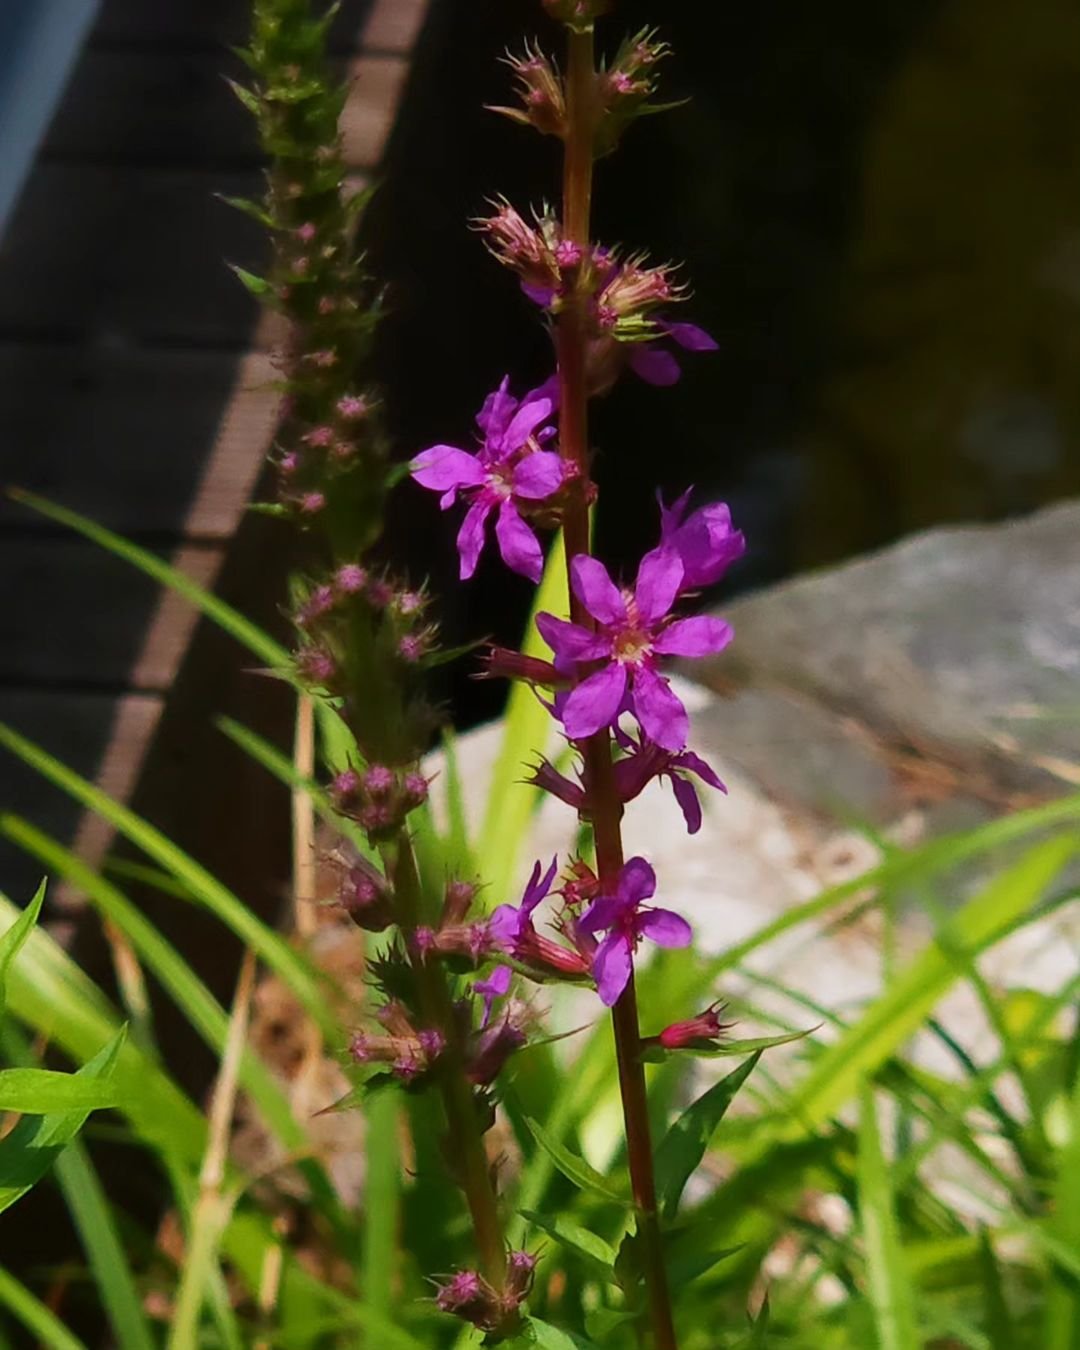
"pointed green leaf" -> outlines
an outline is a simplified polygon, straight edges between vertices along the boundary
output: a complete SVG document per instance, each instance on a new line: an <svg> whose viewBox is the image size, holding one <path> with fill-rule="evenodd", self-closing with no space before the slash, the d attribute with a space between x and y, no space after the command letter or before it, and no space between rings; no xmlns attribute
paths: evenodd
<svg viewBox="0 0 1080 1350"><path fill-rule="evenodd" d="M42 1116L25 1116L0 1143L0 1211L7 1209L24 1195L45 1175L57 1157L83 1126L91 1108L79 1107L73 1110ZM125 1037L122 1028L109 1044L71 1076L83 1083L108 1082Z"/></svg>
<svg viewBox="0 0 1080 1350"><path fill-rule="evenodd" d="M712 1137L735 1096L757 1064L762 1052L758 1050L747 1061L708 1090L689 1107L671 1127L657 1150L655 1162L658 1200L663 1217L669 1219L675 1216L686 1183L703 1158Z"/></svg>
<svg viewBox="0 0 1080 1350"><path fill-rule="evenodd" d="M46 885L44 879L40 884L34 896L23 912L8 928L0 939L0 1018L6 1007L7 978L11 965L36 923L45 897Z"/></svg>
<svg viewBox="0 0 1080 1350"><path fill-rule="evenodd" d="M573 1334L560 1329L535 1317L530 1317L527 1322L534 1337L534 1344L538 1350L597 1350L593 1343Z"/></svg>
<svg viewBox="0 0 1080 1350"><path fill-rule="evenodd" d="M27 1067L0 1070L0 1111L10 1111L24 1114L45 1115L61 1112L100 1110L118 1106L122 1099L119 1089L107 1081L88 1078L76 1073L68 1073L38 1068Z"/></svg>
<svg viewBox="0 0 1080 1350"><path fill-rule="evenodd" d="M521 1210L522 1216L541 1229L562 1246L576 1254L606 1278L612 1280L616 1257L616 1252L606 1241L576 1223L565 1215L547 1217L530 1210Z"/></svg>
<svg viewBox="0 0 1080 1350"><path fill-rule="evenodd" d="M617 1190L614 1183L606 1179L578 1155L551 1137L541 1125L530 1117L525 1117L525 1124L536 1141L563 1175L580 1188L598 1194L607 1200L622 1204L627 1204L626 1197Z"/></svg>

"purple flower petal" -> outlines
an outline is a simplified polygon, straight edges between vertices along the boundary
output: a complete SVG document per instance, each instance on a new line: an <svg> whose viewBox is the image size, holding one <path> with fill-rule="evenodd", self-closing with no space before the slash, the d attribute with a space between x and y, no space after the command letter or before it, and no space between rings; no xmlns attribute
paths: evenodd
<svg viewBox="0 0 1080 1350"><path fill-rule="evenodd" d="M675 774L671 774L671 781L674 794L683 814L688 833L694 836L700 829L703 817L701 804L692 782Z"/></svg>
<svg viewBox="0 0 1080 1350"><path fill-rule="evenodd" d="M678 382L681 376L681 370L677 361L671 353L650 344L636 343L629 345L628 365L643 381L658 387L669 387Z"/></svg>
<svg viewBox="0 0 1080 1350"><path fill-rule="evenodd" d="M509 392L509 375L503 378L498 388L487 396L481 410L476 417L476 423L485 434L485 442L492 443L499 440L518 406L518 401Z"/></svg>
<svg viewBox="0 0 1080 1350"><path fill-rule="evenodd" d="M639 614L646 623L655 623L669 613L679 591L683 578L683 566L675 549L660 547L646 554L641 560L635 586L635 600Z"/></svg>
<svg viewBox="0 0 1080 1350"><path fill-rule="evenodd" d="M460 556L460 579L467 580L473 576L484 541L484 524L494 504L494 499L482 493L471 505L464 518L457 537L457 545Z"/></svg>
<svg viewBox="0 0 1080 1350"><path fill-rule="evenodd" d="M522 926L521 911L515 906L504 904L496 908L487 921L487 931L492 942L510 951L521 930Z"/></svg>
<svg viewBox="0 0 1080 1350"><path fill-rule="evenodd" d="M562 720L567 736L573 740L585 739L613 723L618 716L627 683L627 672L625 666L613 662L586 679L571 692L564 705Z"/></svg>
<svg viewBox="0 0 1080 1350"><path fill-rule="evenodd" d="M611 641L571 622L557 618L545 612L537 614L536 623L539 632L556 656L557 661L567 663L599 659L611 654Z"/></svg>
<svg viewBox="0 0 1080 1350"><path fill-rule="evenodd" d="M727 792L726 786L709 764L694 752L686 751L679 755L674 767L686 772L693 773L710 786L723 792Z"/></svg>
<svg viewBox="0 0 1080 1350"><path fill-rule="evenodd" d="M664 947L675 948L688 946L692 940L692 929L685 919L670 911L663 909L647 909L640 914L635 923L635 930L641 935Z"/></svg>
<svg viewBox="0 0 1080 1350"><path fill-rule="evenodd" d="M436 445L418 455L412 462L410 468L411 475L422 487L441 492L454 492L461 488L479 486L484 483L486 474L474 455L458 448L447 445Z"/></svg>
<svg viewBox="0 0 1080 1350"><path fill-rule="evenodd" d="M556 855L552 860L541 878L541 861L536 862L523 896L521 910L526 917L530 916L542 900L547 896L558 869L558 860Z"/></svg>
<svg viewBox="0 0 1080 1350"><path fill-rule="evenodd" d="M741 532L733 529L729 509L725 503L713 503L693 513L687 520L672 528L662 510L662 541L676 548L684 565L684 588L694 588L713 584L745 551L745 539Z"/></svg>
<svg viewBox="0 0 1080 1350"><path fill-rule="evenodd" d="M537 286L521 282L521 289L526 296L539 307L547 309L553 304L556 292L554 286Z"/></svg>
<svg viewBox="0 0 1080 1350"><path fill-rule="evenodd" d="M557 371L540 385L534 389L527 392L522 401L525 403L543 398L549 399L552 404L553 412L558 410L560 399L560 381Z"/></svg>
<svg viewBox="0 0 1080 1350"><path fill-rule="evenodd" d="M689 732L689 721L685 708L671 689L668 681L643 665L634 672L633 701L634 712L645 733L660 746L675 753L685 748Z"/></svg>
<svg viewBox="0 0 1080 1350"><path fill-rule="evenodd" d="M617 888L617 895L628 905L636 905L655 894L656 886L656 875L650 864L643 857L632 857L620 871Z"/></svg>
<svg viewBox="0 0 1080 1350"><path fill-rule="evenodd" d="M539 583L543 570L543 555L537 538L531 527L522 519L512 500L504 500L500 508L496 522L496 536L501 556L509 568L535 583Z"/></svg>
<svg viewBox="0 0 1080 1350"><path fill-rule="evenodd" d="M553 406L550 398L541 398L531 401L523 401L511 420L500 439L499 448L504 456L524 446L538 426L550 417Z"/></svg>
<svg viewBox="0 0 1080 1350"><path fill-rule="evenodd" d="M629 981L632 964L629 938L621 933L611 933L598 947L594 956L592 970L602 1004L609 1007L615 1004Z"/></svg>
<svg viewBox="0 0 1080 1350"><path fill-rule="evenodd" d="M695 351L718 351L718 343L702 327L686 322L677 322L659 321L659 325L673 341L685 349Z"/></svg>
<svg viewBox="0 0 1080 1350"><path fill-rule="evenodd" d="M653 643L653 649L660 654L690 657L701 657L721 651L732 640L733 630L728 622L709 616L698 616L675 621L666 627Z"/></svg>
<svg viewBox="0 0 1080 1350"><path fill-rule="evenodd" d="M619 590L612 581L605 567L596 559L586 555L579 555L573 559L571 566L571 578L574 592L591 615L602 624L614 625L626 622L627 614L625 602Z"/></svg>
<svg viewBox="0 0 1080 1350"><path fill-rule="evenodd" d="M560 455L551 451L538 451L528 455L514 468L511 481L514 495L529 499L542 499L552 495L561 488L564 475L564 464Z"/></svg>
<svg viewBox="0 0 1080 1350"><path fill-rule="evenodd" d="M484 1013L482 1025L486 1028L490 1020L495 999L506 995L510 987L512 972L509 967L501 966L495 968L487 978L474 981L473 992L483 998L484 1006Z"/></svg>
<svg viewBox="0 0 1080 1350"><path fill-rule="evenodd" d="M592 934L612 928L632 905L617 895L597 898L577 921L577 928L585 933Z"/></svg>

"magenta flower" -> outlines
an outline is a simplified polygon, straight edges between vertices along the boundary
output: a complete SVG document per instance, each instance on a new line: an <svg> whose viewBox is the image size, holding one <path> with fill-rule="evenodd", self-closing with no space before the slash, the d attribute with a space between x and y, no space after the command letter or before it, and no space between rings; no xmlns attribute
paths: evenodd
<svg viewBox="0 0 1080 1350"><path fill-rule="evenodd" d="M692 931L685 919L668 910L643 906L643 902L655 894L656 874L645 859L636 857L629 860L620 871L614 894L597 898L578 921L578 929L589 934L605 933L593 956L593 974L601 1001L609 1008L619 999L630 978L633 954L643 936L664 947L675 948L688 946L692 938Z"/></svg>
<svg viewBox="0 0 1080 1350"><path fill-rule="evenodd" d="M670 752L644 738L636 741L616 728L615 735L620 746L628 752L626 758L618 761L614 767L615 783L620 802L634 800L654 778L667 778L683 814L689 834L696 834L702 825L702 808L691 775L701 780L709 786L726 793L726 787L708 763L692 751Z"/></svg>
<svg viewBox="0 0 1080 1350"><path fill-rule="evenodd" d="M536 862L519 906L500 905L492 914L488 922L488 933L492 943L513 954L519 948L523 940L533 931L532 914L549 892L558 868L557 858L553 858L546 872L541 877L541 862Z"/></svg>
<svg viewBox="0 0 1080 1350"><path fill-rule="evenodd" d="M629 343L627 360L631 369L644 381L659 388L674 385L681 377L681 368L673 353L658 345L658 340ZM667 338L685 350L701 352L718 350L718 344L705 330L696 325L683 322L669 322L658 318L653 321Z"/></svg>
<svg viewBox="0 0 1080 1350"><path fill-rule="evenodd" d="M557 493L564 482L564 463L557 453L540 448L555 432L547 423L555 409L555 393L551 381L517 400L508 391L508 376L486 400L476 420L483 438L476 452L439 444L422 452L412 461L410 473L421 486L442 493L440 505L444 511L455 503L459 492L471 501L457 538L463 581L474 574L483 544L487 518L497 507L496 538L503 561L513 570L538 583L541 578L543 560L539 540L521 513Z"/></svg>
<svg viewBox="0 0 1080 1350"><path fill-rule="evenodd" d="M713 585L725 573L728 567L745 553L745 535L732 527L730 510L724 502L711 503L686 516L690 494L689 489L668 508L660 498L661 522L661 547L674 547L684 568L683 590Z"/></svg>
<svg viewBox="0 0 1080 1350"><path fill-rule="evenodd" d="M490 1021L495 1000L505 996L509 990L513 973L509 966L499 966L494 968L490 975L473 983L473 992L482 998L484 1007L482 1027L486 1029Z"/></svg>
<svg viewBox="0 0 1080 1350"><path fill-rule="evenodd" d="M656 667L661 656L701 657L721 651L733 637L728 623L706 615L674 620L669 613L684 583L684 568L676 549L662 546L643 557L633 591L616 587L602 563L586 555L577 556L570 567L574 593L598 624L596 632L546 613L537 616L537 627L555 654L555 665L565 671L579 663L604 662L568 693L556 695L555 707L569 739L584 740L604 727L613 726L624 709L633 712L648 737L663 748L677 754L686 747L689 725L686 709Z"/></svg>

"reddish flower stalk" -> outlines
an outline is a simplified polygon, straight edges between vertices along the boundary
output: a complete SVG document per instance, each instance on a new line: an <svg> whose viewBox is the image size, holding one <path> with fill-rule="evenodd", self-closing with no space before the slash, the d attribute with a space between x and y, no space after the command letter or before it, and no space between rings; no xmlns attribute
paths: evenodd
<svg viewBox="0 0 1080 1350"><path fill-rule="evenodd" d="M677 1350L657 1206L652 1149L634 975L631 969L625 988L612 1009L613 1024L632 1189L637 1212L649 1318L656 1350ZM580 489L570 497L563 517L568 568L575 557L590 553L588 510L588 407L586 297L580 292L558 317L556 339L560 393L560 445L562 454L577 468ZM599 111L596 94L594 38L591 26L583 30L568 28L566 123L563 190L563 238L587 248L589 241L596 123ZM610 730L604 727L583 744L586 787L590 801L599 876L615 878L625 865L620 825L622 808L615 781ZM582 627L595 628L594 620L571 588L571 619Z"/></svg>

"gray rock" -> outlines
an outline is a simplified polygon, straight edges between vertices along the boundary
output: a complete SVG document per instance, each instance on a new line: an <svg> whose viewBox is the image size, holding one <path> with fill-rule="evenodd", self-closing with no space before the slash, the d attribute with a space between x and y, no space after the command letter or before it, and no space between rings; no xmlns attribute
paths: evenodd
<svg viewBox="0 0 1080 1350"><path fill-rule="evenodd" d="M735 687L726 753L763 785L827 810L830 798L865 804L868 818L887 819L901 805L896 782L935 768L963 794L1004 806L1026 796L1053 796L1080 784L1080 502L1070 502L1006 524L932 530L848 564L799 578L723 608L736 629L736 642L715 662L691 673L721 692ZM953 796L943 780L940 796Z"/></svg>

